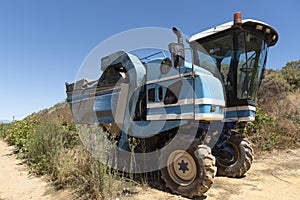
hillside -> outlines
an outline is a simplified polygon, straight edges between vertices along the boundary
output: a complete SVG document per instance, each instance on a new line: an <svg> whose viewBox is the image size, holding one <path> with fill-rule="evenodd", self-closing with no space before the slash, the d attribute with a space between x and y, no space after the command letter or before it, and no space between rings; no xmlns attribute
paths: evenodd
<svg viewBox="0 0 300 200"><path fill-rule="evenodd" d="M296 148L300 148L300 60L298 61L288 62L282 69L277 71L273 70L267 70L264 78L259 89L257 103L260 110L258 115L256 118L255 126L252 126L247 133L255 144L261 150L279 149Z"/></svg>
<svg viewBox="0 0 300 200"><path fill-rule="evenodd" d="M34 115L38 118L43 121L50 120L55 120L64 121L68 123L72 123L72 115L70 107L67 102L61 102L63 103L58 103L52 107L47 109L45 109L33 114Z"/></svg>

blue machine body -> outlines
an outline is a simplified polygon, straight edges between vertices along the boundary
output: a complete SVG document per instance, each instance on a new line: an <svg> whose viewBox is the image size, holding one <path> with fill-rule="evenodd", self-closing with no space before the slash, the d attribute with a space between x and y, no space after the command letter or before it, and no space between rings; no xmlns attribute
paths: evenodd
<svg viewBox="0 0 300 200"><path fill-rule="evenodd" d="M145 63L141 62L138 57L128 53L122 52L118 52L114 55L109 56L116 58L104 71L101 78L96 82L82 84L83 80L78 81L73 92L67 99L71 105L74 118L78 123L115 123L123 132L132 136L141 137L149 137L172 129L187 124L190 120L207 122L215 120L222 120L224 116L225 101L222 83L208 71L202 68L198 67L186 62L184 66L180 68L171 67L167 73L160 73L161 62L166 58L156 58ZM107 73L112 78L112 69L118 73L122 73L118 68L122 68L124 77L120 74L115 82L107 83ZM102 79L104 87L100 87ZM91 109L85 109L88 105ZM81 93L76 93L77 89ZM136 115L145 115L139 117Z"/></svg>
<svg viewBox="0 0 300 200"><path fill-rule="evenodd" d="M254 20L244 20L238 24L227 23L194 35L188 40L194 60L190 64L184 60L184 55L179 52L184 49L182 38L178 38L178 43L169 43L169 49L172 56L171 63L168 67L165 57L152 59L144 63L135 55L125 52L117 52L101 59L102 76L97 80L80 80L72 84L67 84L68 101L71 105L74 121L78 123L92 123L115 124L122 133L138 137L150 137L182 126L192 121L199 122L200 126L213 121L221 121L225 124L221 134L220 146L226 142L225 135L230 135L230 131L236 124L250 122L255 120L255 98L266 63L268 47L276 44L278 37L277 32L267 24ZM177 68L174 64L174 58L180 58L180 55L184 63Z"/></svg>

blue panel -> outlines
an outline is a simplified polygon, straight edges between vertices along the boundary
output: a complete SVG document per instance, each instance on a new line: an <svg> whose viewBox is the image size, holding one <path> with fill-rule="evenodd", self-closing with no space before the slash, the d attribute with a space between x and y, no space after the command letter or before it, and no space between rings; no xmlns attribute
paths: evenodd
<svg viewBox="0 0 300 200"><path fill-rule="evenodd" d="M199 75L195 77L195 98L210 98L218 100L224 101L224 95L223 86L221 82L216 78L212 76L202 74L197 74Z"/></svg>
<svg viewBox="0 0 300 200"><path fill-rule="evenodd" d="M240 118L251 117L255 117L255 112L251 110L238 110L236 111L227 111L225 114L225 118Z"/></svg>
<svg viewBox="0 0 300 200"><path fill-rule="evenodd" d="M195 80L195 98L204 98L205 96L204 97L205 91L204 93L205 88L202 87L205 87L202 82L200 78L201 77L196 77Z"/></svg>
<svg viewBox="0 0 300 200"><path fill-rule="evenodd" d="M193 104L186 104L188 105L183 105L169 106L169 105L166 107L151 108L147 109L147 114L150 115L156 115L173 114L180 114L189 113L193 112L194 107Z"/></svg>
<svg viewBox="0 0 300 200"><path fill-rule="evenodd" d="M229 112L225 112L225 118L238 118L238 115L236 111L227 111Z"/></svg>
<svg viewBox="0 0 300 200"><path fill-rule="evenodd" d="M241 111L237 111L239 118L244 117L254 117L255 113L254 111L248 110L239 110Z"/></svg>
<svg viewBox="0 0 300 200"><path fill-rule="evenodd" d="M194 95L192 82L191 77L191 76L187 77L185 78L187 79L182 79L182 85L181 90L179 96L179 100L184 99L193 99Z"/></svg>
<svg viewBox="0 0 300 200"><path fill-rule="evenodd" d="M131 133L129 133L133 136L142 137L149 137L174 128L179 127L185 124L187 124L187 121L185 120L170 120L166 121L164 120L162 121L133 121L133 123L131 125Z"/></svg>
<svg viewBox="0 0 300 200"><path fill-rule="evenodd" d="M113 110L111 109L115 107L115 102L114 100L116 99L117 95L115 92L114 94L102 96L98 96L95 98L93 111L95 112L98 111L106 111L111 110Z"/></svg>
<svg viewBox="0 0 300 200"><path fill-rule="evenodd" d="M197 108L199 109L197 113L212 113L210 112L211 110L211 105L198 105Z"/></svg>
<svg viewBox="0 0 300 200"><path fill-rule="evenodd" d="M111 110L111 95L108 96L99 98L99 97L96 98L94 104L94 111L100 111Z"/></svg>

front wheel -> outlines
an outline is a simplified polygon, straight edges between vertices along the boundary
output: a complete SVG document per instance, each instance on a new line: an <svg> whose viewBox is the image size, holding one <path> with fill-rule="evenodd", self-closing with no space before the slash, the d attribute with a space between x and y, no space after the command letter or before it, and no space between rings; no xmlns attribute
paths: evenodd
<svg viewBox="0 0 300 200"><path fill-rule="evenodd" d="M216 160L217 169L217 174L222 176L233 177L241 177L250 169L253 159L253 150L249 141L243 136L241 134L233 133L223 147L217 151Z"/></svg>
<svg viewBox="0 0 300 200"><path fill-rule="evenodd" d="M162 178L165 182L167 187L171 189L173 192L183 196L186 196L191 198L195 196L200 196L204 194L210 188L216 173L215 159L211 152L210 148L204 145L192 146L188 150L174 149L171 153L163 154L159 157L161 162L166 162L167 166L161 170Z"/></svg>

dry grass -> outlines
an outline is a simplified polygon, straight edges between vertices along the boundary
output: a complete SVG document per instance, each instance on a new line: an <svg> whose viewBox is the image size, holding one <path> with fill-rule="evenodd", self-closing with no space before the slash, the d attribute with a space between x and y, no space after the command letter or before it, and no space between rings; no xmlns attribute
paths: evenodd
<svg viewBox="0 0 300 200"><path fill-rule="evenodd" d="M257 126L255 130L248 132L249 137L255 145L256 150L264 150L281 149L296 148L300 147L300 89L294 90L290 90L289 84L286 81L280 71L268 71L266 77L262 82L258 95L258 106L261 109L259 115L261 118L257 117L257 121L255 123Z"/></svg>

